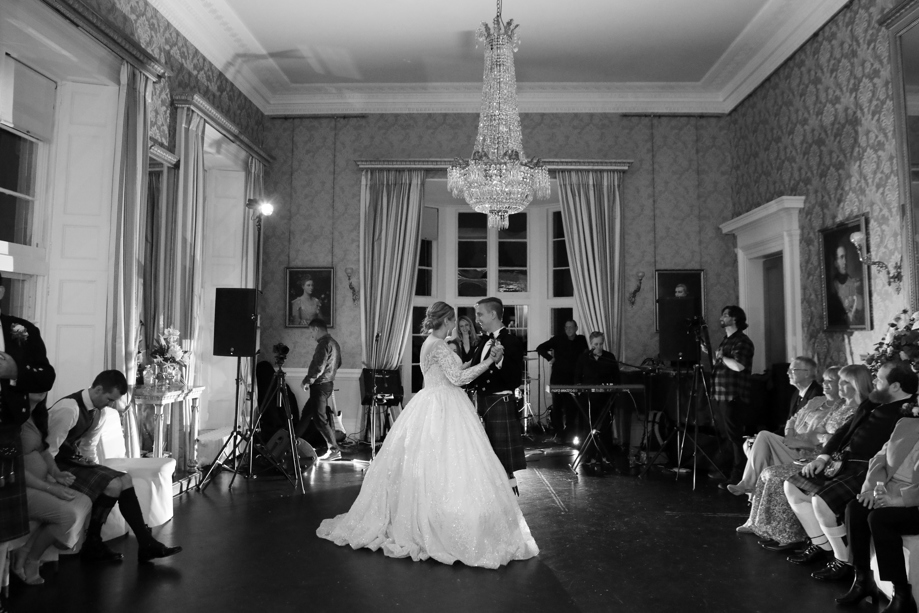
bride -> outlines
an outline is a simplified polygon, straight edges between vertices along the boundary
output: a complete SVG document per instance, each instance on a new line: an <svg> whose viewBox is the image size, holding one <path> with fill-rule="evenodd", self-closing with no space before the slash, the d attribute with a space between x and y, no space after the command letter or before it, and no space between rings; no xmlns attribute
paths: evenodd
<svg viewBox="0 0 919 613"><path fill-rule="evenodd" d="M382 549L387 557L410 557L416 561L431 558L448 565L458 561L470 566L496 568L513 560L529 559L539 552L507 480L506 473L491 447L474 408L460 386L473 380L492 363L491 355L479 365L463 370L461 361L444 340L457 324L454 309L442 301L428 308L421 328L429 334L420 351L421 368L425 378L425 388L415 395L395 423L365 477L361 491L348 513L323 521L317 531L317 536L354 548Z"/></svg>

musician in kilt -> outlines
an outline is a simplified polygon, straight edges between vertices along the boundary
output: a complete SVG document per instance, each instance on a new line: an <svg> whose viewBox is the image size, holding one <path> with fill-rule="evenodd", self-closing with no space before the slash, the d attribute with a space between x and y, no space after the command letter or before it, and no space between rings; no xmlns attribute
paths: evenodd
<svg viewBox="0 0 919 613"><path fill-rule="evenodd" d="M847 505L860 493L869 467L869 460L877 454L888 440L901 417L903 405L914 400L919 384L919 378L907 362L888 362L878 370L874 389L869 396L870 403L863 403L848 422L838 429L824 447L822 454L785 482L784 486L787 499L809 538L811 544L803 553L787 557L789 561L799 564L808 564L829 559L826 568L812 573L812 577L821 580L845 580L851 573L845 526L839 524L838 517L845 515Z"/></svg>
<svg viewBox="0 0 919 613"><path fill-rule="evenodd" d="M475 305L476 320L485 334L479 339L472 364L480 364L485 356L491 354L495 363L468 386L475 392L477 412L483 421L486 433L494 451L507 473L513 491L519 495L514 472L526 468L526 463L515 394L515 390L521 385L524 348L520 340L503 325L503 304L498 298L484 298Z"/></svg>
<svg viewBox="0 0 919 613"><path fill-rule="evenodd" d="M81 550L81 557L87 561L120 561L124 555L112 550L102 541L101 530L110 512L116 504L138 540L138 562L146 562L180 553L182 547L168 547L155 539L144 521L131 476L98 463L96 449L102 430L103 409L114 406L129 389L125 375L117 370L108 370L97 375L90 388L63 397L50 407L48 417L48 450L61 470L74 475L74 481L68 485L73 489L84 494L93 501L85 544Z"/></svg>

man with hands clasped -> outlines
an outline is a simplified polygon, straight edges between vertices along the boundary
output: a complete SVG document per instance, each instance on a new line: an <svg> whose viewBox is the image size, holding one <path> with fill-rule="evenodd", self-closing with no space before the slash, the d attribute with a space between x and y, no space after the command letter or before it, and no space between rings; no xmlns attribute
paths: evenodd
<svg viewBox="0 0 919 613"><path fill-rule="evenodd" d="M915 419L919 410L914 405L907 418L899 420L890 439L870 461L868 472L858 497L847 505L845 521L851 553L851 562L855 570L855 578L849 592L835 600L842 606L855 605L867 596L877 593L870 566L870 546L873 539L881 579L894 583L894 594L887 611L917 611L906 572L902 536L919 534L919 419Z"/></svg>

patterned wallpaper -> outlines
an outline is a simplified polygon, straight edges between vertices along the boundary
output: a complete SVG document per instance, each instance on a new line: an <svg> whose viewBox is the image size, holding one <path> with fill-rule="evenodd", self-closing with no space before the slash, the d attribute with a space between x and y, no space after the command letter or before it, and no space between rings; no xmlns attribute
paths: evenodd
<svg viewBox="0 0 919 613"><path fill-rule="evenodd" d="M144 0L81 0L87 5L165 64L172 75L154 86L150 117L151 138L175 152L176 135L175 130L176 110L172 103L172 92L197 92L256 143L261 143L266 119L262 112L234 85L157 11Z"/></svg>
<svg viewBox="0 0 919 613"><path fill-rule="evenodd" d="M627 159L634 161L623 182L625 287L632 289L637 271L646 273L645 285L634 307L625 306L626 362L636 363L659 352L653 317L653 272L655 268L706 268L708 320L716 319L721 306L737 301L733 238L723 236L717 226L731 217L731 186L727 170L731 165L729 122L726 118L635 117L595 114L534 114L521 117L526 151L546 158ZM357 305L352 303L343 271L347 267L359 268L360 172L353 160L376 158L445 158L469 155L478 120L473 114L413 114L339 118L268 119L265 134L265 147L276 159L265 185L280 212L265 225L263 351L280 340L292 348L290 367L304 367L314 347L305 330L284 328L284 269L288 266L335 266L336 274L335 336L342 345L345 368L360 368L360 324Z"/></svg>
<svg viewBox="0 0 919 613"><path fill-rule="evenodd" d="M733 153L731 180L734 198L733 215L739 215L783 195L805 196L805 207L801 215L802 279L817 278L820 270L818 230L861 213L868 213L871 252L876 259L889 262L900 258L902 231L900 216L888 41L887 32L876 22L897 0L854 0L790 59L729 116ZM882 274L871 273L871 287L874 330L850 333L823 332L822 286L808 283L803 289L803 331L805 348L822 364L855 362L875 344L893 314L907 305L908 296L895 294Z"/></svg>

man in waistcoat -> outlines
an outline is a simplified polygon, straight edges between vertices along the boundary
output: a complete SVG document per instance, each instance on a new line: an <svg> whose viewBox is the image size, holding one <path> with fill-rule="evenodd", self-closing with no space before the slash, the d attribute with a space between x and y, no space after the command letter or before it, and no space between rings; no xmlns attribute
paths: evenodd
<svg viewBox="0 0 919 613"><path fill-rule="evenodd" d="M99 464L97 460L96 448L101 432L103 409L115 405L129 389L125 375L117 370L107 370L97 375L90 388L71 394L60 399L49 409L47 442L51 453L60 469L73 475L73 480L69 487L88 496L93 502L86 539L81 552L82 559L88 561L120 561L124 555L111 549L102 541L101 532L103 524L116 503L128 524L138 539L138 562L146 562L180 553L181 547L168 547L155 539L145 523L130 475Z"/></svg>

